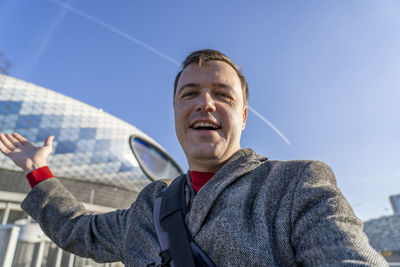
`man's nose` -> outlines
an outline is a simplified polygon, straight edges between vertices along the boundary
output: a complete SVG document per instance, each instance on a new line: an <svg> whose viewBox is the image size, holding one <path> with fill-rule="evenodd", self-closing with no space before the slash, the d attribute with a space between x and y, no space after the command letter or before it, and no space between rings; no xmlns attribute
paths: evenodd
<svg viewBox="0 0 400 267"><path fill-rule="evenodd" d="M208 91L201 94L200 95L198 99L197 110L199 111L214 112L216 108L215 107L214 99L213 99L211 94Z"/></svg>

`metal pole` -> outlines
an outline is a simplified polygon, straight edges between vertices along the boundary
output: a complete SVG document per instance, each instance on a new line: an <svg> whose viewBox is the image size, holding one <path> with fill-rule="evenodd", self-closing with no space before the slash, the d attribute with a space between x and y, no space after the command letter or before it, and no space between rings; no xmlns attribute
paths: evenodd
<svg viewBox="0 0 400 267"><path fill-rule="evenodd" d="M73 267L74 263L74 261L75 255L71 253L69 257L68 267Z"/></svg>
<svg viewBox="0 0 400 267"><path fill-rule="evenodd" d="M60 247L59 249L58 247L56 257L55 267L59 267L61 266L61 262L63 251Z"/></svg>
<svg viewBox="0 0 400 267"><path fill-rule="evenodd" d="M94 197L95 191L93 188L90 193L90 197L89 202L91 204L93 204L94 200Z"/></svg>
<svg viewBox="0 0 400 267"><path fill-rule="evenodd" d="M10 235L8 244L4 258L3 263L3 267L12 267L15 251L17 245L20 228L18 227L11 227L10 230Z"/></svg>
<svg viewBox="0 0 400 267"><path fill-rule="evenodd" d="M4 211L4 213L1 224L3 225L7 224L8 219L11 207L11 203L9 202L7 202L6 207Z"/></svg>
<svg viewBox="0 0 400 267"><path fill-rule="evenodd" d="M42 262L43 258L44 251L45 245L45 241L41 241L39 247L37 255L35 265L33 266L37 267L41 267Z"/></svg>

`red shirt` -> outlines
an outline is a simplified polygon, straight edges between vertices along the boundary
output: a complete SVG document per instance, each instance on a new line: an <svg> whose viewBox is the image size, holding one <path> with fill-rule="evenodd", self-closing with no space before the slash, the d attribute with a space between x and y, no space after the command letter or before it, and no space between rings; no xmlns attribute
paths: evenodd
<svg viewBox="0 0 400 267"><path fill-rule="evenodd" d="M197 192L201 189L201 187L207 183L214 175L216 173L200 172L194 171L190 171L191 180L193 189Z"/></svg>

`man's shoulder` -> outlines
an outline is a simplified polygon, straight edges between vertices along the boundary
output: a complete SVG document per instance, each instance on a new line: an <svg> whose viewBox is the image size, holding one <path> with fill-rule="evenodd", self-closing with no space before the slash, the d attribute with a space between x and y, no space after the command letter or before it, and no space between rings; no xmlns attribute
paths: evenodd
<svg viewBox="0 0 400 267"><path fill-rule="evenodd" d="M152 182L144 187L141 191L139 195L152 195L157 196L159 192L170 184L173 180L174 179L161 179L153 181Z"/></svg>
<svg viewBox="0 0 400 267"><path fill-rule="evenodd" d="M281 183L288 185L289 184L295 184L307 182L319 182L326 181L330 183L336 184L336 180L333 172L330 166L324 162L317 160L269 160L264 162L258 168L249 174L255 176L262 174L260 178L266 182Z"/></svg>
<svg viewBox="0 0 400 267"><path fill-rule="evenodd" d="M153 181L144 187L140 192L137 198L136 202L141 201L139 202L144 201L149 203L153 203L163 189L167 187L174 181L181 176L178 176L177 178L173 179L161 179Z"/></svg>
<svg viewBox="0 0 400 267"><path fill-rule="evenodd" d="M322 161L318 160L305 159L283 160L274 160L267 157L259 154L255 152L250 148L242 149L242 153L249 158L260 162L262 167L270 169L284 169L303 170L309 168L315 168L330 169L330 166L326 163Z"/></svg>
<svg viewBox="0 0 400 267"><path fill-rule="evenodd" d="M318 160L317 160L316 160L294 159L296 160L269 160L263 163L264 167L266 167L272 170L282 170L303 171L308 169L315 170L320 170L327 169L331 170L331 167L326 163L322 161Z"/></svg>

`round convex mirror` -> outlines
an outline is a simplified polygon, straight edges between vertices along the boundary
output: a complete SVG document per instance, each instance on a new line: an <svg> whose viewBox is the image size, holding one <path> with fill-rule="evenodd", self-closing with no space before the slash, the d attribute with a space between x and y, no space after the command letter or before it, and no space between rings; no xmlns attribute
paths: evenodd
<svg viewBox="0 0 400 267"><path fill-rule="evenodd" d="M151 180L166 179L172 179L178 176L183 173L182 169L179 166L171 157L161 150L154 145L143 139L136 136L130 137L130 144L136 158L142 169L145 173Z"/></svg>

